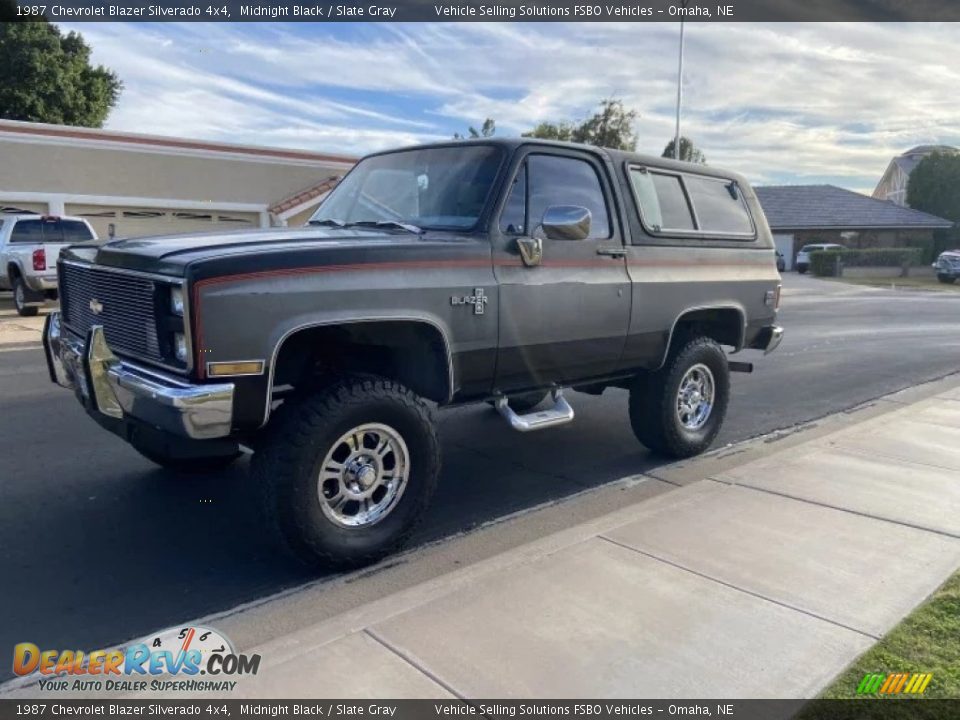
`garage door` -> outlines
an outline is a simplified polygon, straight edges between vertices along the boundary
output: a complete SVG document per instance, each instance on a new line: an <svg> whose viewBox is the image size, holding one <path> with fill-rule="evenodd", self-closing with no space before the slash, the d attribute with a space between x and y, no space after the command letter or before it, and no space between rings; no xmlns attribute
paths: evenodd
<svg viewBox="0 0 960 720"><path fill-rule="evenodd" d="M794 236L791 234L774 234L773 237L776 248L783 256L785 261L785 270L792 270L794 262Z"/></svg>
<svg viewBox="0 0 960 720"><path fill-rule="evenodd" d="M206 232L258 227L260 217L255 213L220 212L216 210L204 211L190 211L167 209L127 208L95 206L67 205L66 214L81 216L88 220L101 238L108 238L110 226L114 228L116 238L123 238L170 234Z"/></svg>
<svg viewBox="0 0 960 720"><path fill-rule="evenodd" d="M22 211L30 213L45 214L48 212L48 205L45 203L28 203L15 201L5 202L0 202L0 211L4 214L14 214L18 211Z"/></svg>

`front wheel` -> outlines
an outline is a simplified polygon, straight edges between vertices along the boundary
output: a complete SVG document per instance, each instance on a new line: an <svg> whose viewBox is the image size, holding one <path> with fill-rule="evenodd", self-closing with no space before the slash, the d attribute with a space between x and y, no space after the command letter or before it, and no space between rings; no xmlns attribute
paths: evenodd
<svg viewBox="0 0 960 720"><path fill-rule="evenodd" d="M18 276L14 280L13 294L14 298L14 306L19 316L28 317L37 316L39 307L32 305L28 305L28 291L22 278Z"/></svg>
<svg viewBox="0 0 960 720"><path fill-rule="evenodd" d="M694 337L671 352L664 367L658 371L638 376L630 389L629 409L631 425L637 439L653 452L675 458L684 458L700 454L710 446L720 429L728 406L730 385L726 356L715 341L707 337Z"/></svg>
<svg viewBox="0 0 960 720"><path fill-rule="evenodd" d="M422 516L437 484L440 465L439 445L429 406L413 392L393 380L370 376L343 379L316 393L290 401L281 407L265 441L259 445L252 461L252 473L264 491L267 511L275 528L293 552L308 563L351 568L373 562L402 546Z"/></svg>
<svg viewBox="0 0 960 720"><path fill-rule="evenodd" d="M937 278L940 283L947 284L953 284L956 278L953 276L942 274L938 274Z"/></svg>

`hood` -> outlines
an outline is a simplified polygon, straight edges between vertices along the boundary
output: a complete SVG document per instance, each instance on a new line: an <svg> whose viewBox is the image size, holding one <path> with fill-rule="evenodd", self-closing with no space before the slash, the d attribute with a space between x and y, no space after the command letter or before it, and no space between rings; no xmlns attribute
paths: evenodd
<svg viewBox="0 0 960 720"><path fill-rule="evenodd" d="M423 243L423 238L406 232L374 228L308 227L299 228L272 228L210 233L156 236L116 240L98 246L92 245L73 246L66 251L68 257L104 266L181 276L186 265L192 262L229 256L291 250L307 250L327 247L334 248L392 246Z"/></svg>

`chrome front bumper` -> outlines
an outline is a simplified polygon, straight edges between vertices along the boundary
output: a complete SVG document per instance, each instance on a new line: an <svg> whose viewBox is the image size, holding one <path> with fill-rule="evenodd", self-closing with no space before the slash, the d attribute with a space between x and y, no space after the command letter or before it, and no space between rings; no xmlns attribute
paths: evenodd
<svg viewBox="0 0 960 720"><path fill-rule="evenodd" d="M198 385L117 358L108 348L102 326L91 327L85 342L64 330L59 312L48 315L43 334L43 343L52 382L74 391L80 401L88 410L120 421L134 419L168 433L191 439L211 439L229 436L232 426L234 385L230 383Z"/></svg>

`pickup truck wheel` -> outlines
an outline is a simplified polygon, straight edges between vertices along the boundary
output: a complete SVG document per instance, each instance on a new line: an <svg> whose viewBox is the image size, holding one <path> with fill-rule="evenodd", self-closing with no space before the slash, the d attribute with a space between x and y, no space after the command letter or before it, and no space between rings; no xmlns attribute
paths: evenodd
<svg viewBox="0 0 960 720"><path fill-rule="evenodd" d="M937 278L940 283L947 284L953 284L956 278L954 276L942 274L938 274Z"/></svg>
<svg viewBox="0 0 960 720"><path fill-rule="evenodd" d="M243 454L239 452L234 454L203 457L180 458L168 456L154 450L140 447L133 443L134 448L145 458L158 465L177 474L192 475L218 471L226 468Z"/></svg>
<svg viewBox="0 0 960 720"><path fill-rule="evenodd" d="M699 454L708 448L720 430L729 400L729 371L726 358L720 346L712 339L705 337L696 337L689 340L672 352L662 370L637 377L631 387L629 404L630 422L635 435L649 450L674 458L684 458Z"/></svg>
<svg viewBox="0 0 960 720"><path fill-rule="evenodd" d="M290 549L307 563L352 568L373 562L402 546L423 514L437 484L440 465L440 451L430 409L423 400L401 384L381 377L366 376L344 379L316 393L286 402L253 457L252 472L264 491L268 515Z"/></svg>
<svg viewBox="0 0 960 720"><path fill-rule="evenodd" d="M39 307L34 306L29 306L26 304L28 291L22 278L18 276L14 279L13 293L14 299L14 305L18 315L25 317L37 316Z"/></svg>

